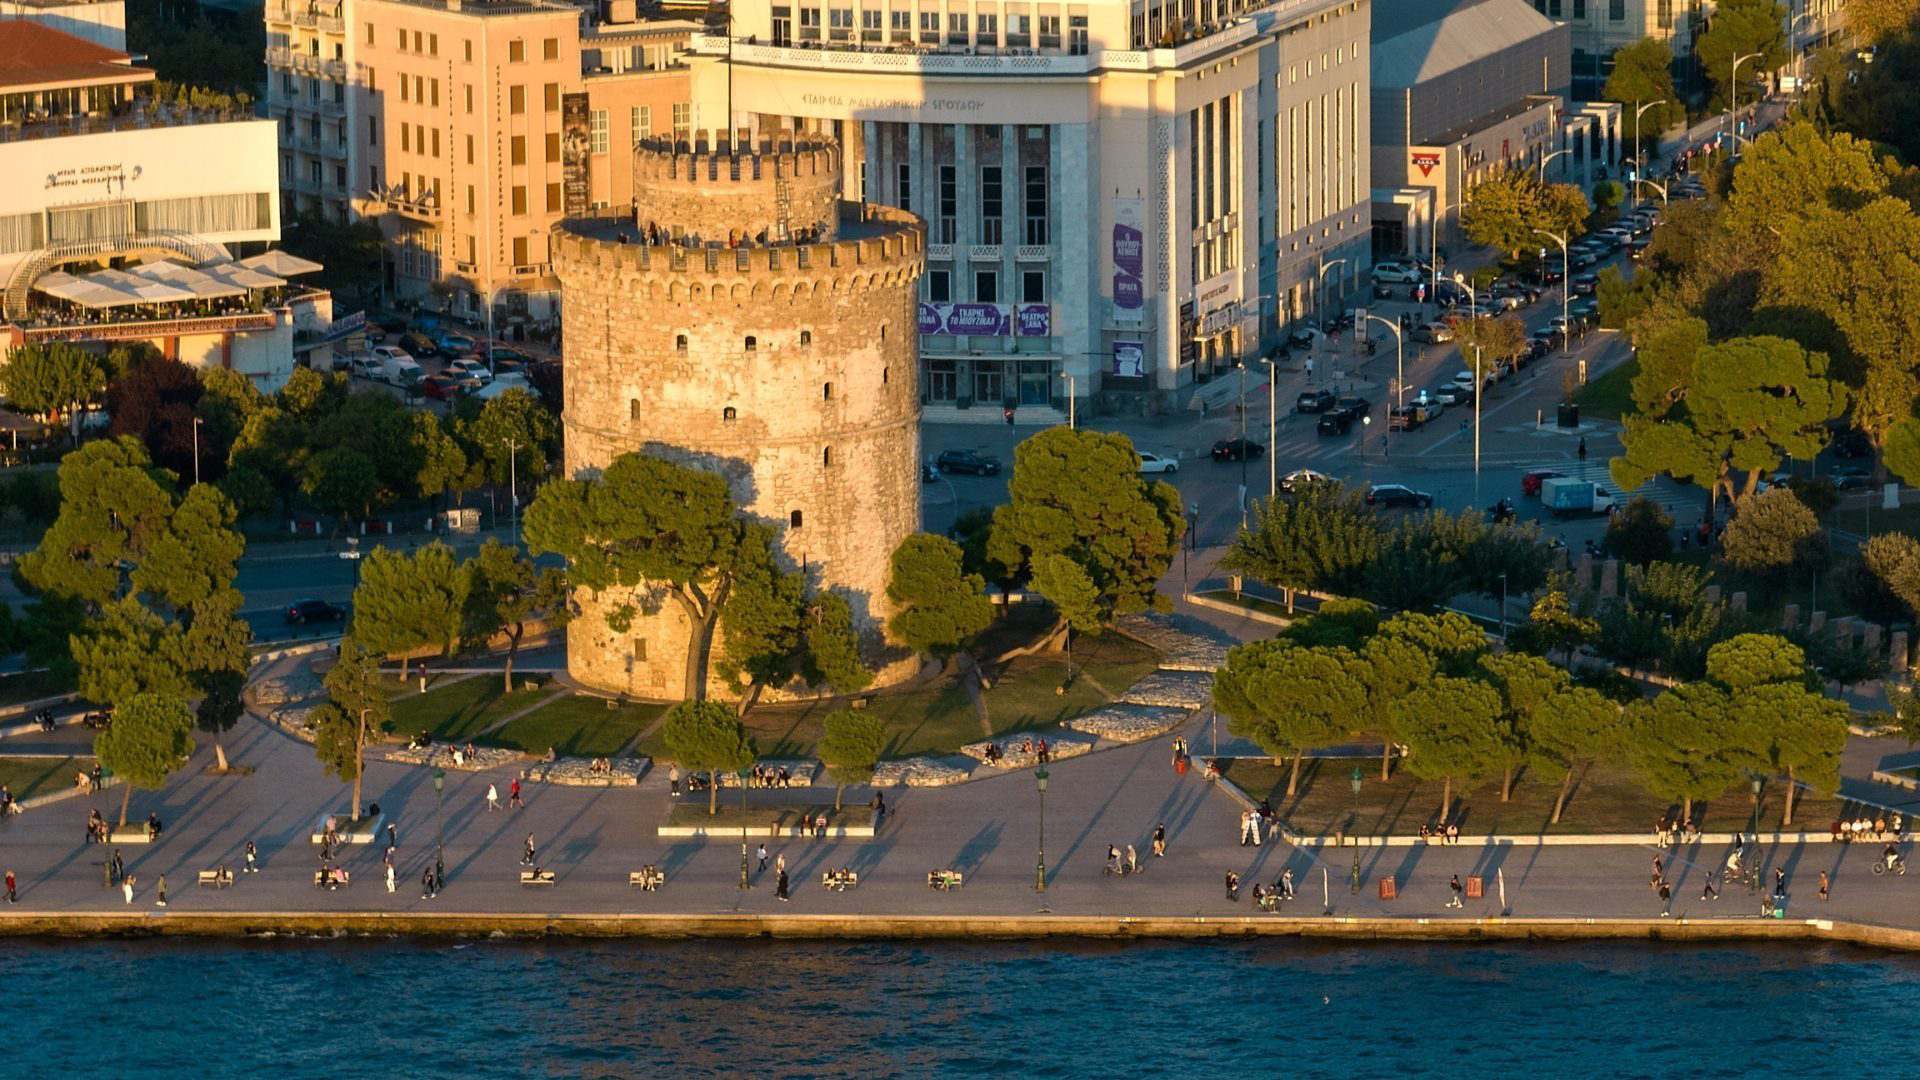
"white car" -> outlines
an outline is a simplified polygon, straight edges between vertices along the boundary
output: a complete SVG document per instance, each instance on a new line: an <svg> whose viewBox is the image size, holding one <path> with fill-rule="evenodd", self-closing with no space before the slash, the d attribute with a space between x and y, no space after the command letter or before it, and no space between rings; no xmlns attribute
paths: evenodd
<svg viewBox="0 0 1920 1080"><path fill-rule="evenodd" d="M1412 283L1420 281L1423 275L1418 268L1404 263L1384 262L1375 264L1372 269L1373 279L1379 283Z"/></svg>
<svg viewBox="0 0 1920 1080"><path fill-rule="evenodd" d="M471 378L483 386L493 381L493 375L481 361L471 356L467 356L449 362L445 368L446 372L459 378Z"/></svg>
<svg viewBox="0 0 1920 1080"><path fill-rule="evenodd" d="M1162 456L1146 451L1139 451L1140 463L1139 472L1143 474L1156 473L1178 473L1178 461L1172 458Z"/></svg>
<svg viewBox="0 0 1920 1080"><path fill-rule="evenodd" d="M1280 490L1290 493L1295 493L1315 484L1332 482L1332 477L1310 469L1303 468L1286 474L1279 481Z"/></svg>

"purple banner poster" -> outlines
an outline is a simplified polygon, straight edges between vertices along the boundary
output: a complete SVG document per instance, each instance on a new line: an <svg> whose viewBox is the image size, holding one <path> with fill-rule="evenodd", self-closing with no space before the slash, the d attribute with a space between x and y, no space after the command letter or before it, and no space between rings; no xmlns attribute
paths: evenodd
<svg viewBox="0 0 1920 1080"><path fill-rule="evenodd" d="M1144 375L1144 344L1136 341L1118 341L1114 343L1113 366L1113 374L1117 376L1136 377Z"/></svg>
<svg viewBox="0 0 1920 1080"><path fill-rule="evenodd" d="M1051 337L1051 305L1041 304L1028 304L1019 306L1016 313L1017 335L1023 337Z"/></svg>

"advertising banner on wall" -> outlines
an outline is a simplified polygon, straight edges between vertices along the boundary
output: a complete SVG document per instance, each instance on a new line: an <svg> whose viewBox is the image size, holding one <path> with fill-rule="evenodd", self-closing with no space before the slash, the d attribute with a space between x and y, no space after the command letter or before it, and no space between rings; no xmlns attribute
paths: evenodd
<svg viewBox="0 0 1920 1080"><path fill-rule="evenodd" d="M1140 325L1144 310L1144 234L1141 227L1142 199L1114 199L1111 245L1114 268L1112 291L1115 323L1122 325Z"/></svg>
<svg viewBox="0 0 1920 1080"><path fill-rule="evenodd" d="M924 335L947 334L953 335L1043 337L1051 336L1051 307L1045 304L1008 305L981 303L923 303L918 304L918 332Z"/></svg>
<svg viewBox="0 0 1920 1080"><path fill-rule="evenodd" d="M1142 342L1134 341L1115 341L1114 346L1112 375L1126 377L1139 377L1144 375L1144 346Z"/></svg>
<svg viewBox="0 0 1920 1080"><path fill-rule="evenodd" d="M564 207L567 215L580 215L588 212L591 202L590 162L591 140L589 98L586 93L569 93L562 96L563 147L562 151Z"/></svg>

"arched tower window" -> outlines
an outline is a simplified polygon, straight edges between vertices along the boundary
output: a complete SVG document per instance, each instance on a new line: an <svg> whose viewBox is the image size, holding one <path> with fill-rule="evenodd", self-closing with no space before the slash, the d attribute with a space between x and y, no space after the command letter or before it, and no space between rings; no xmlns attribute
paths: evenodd
<svg viewBox="0 0 1920 1080"><path fill-rule="evenodd" d="M790 511L790 529L798 529L802 527L803 519L802 510L797 509Z"/></svg>
<svg viewBox="0 0 1920 1080"><path fill-rule="evenodd" d="M723 421L731 423L737 419L737 409L732 406L723 407Z"/></svg>
<svg viewBox="0 0 1920 1080"><path fill-rule="evenodd" d="M676 352L684 353L688 351L688 337L684 334L678 334L675 339Z"/></svg>
<svg viewBox="0 0 1920 1080"><path fill-rule="evenodd" d="M641 417L641 405L638 398L631 398L629 402L629 419L633 421L638 421Z"/></svg>
<svg viewBox="0 0 1920 1080"><path fill-rule="evenodd" d="M823 448L822 463L824 467L831 467L832 463L832 451L831 447Z"/></svg>
<svg viewBox="0 0 1920 1080"><path fill-rule="evenodd" d="M757 337L749 335L744 338L744 347L745 351L752 352L757 350Z"/></svg>
<svg viewBox="0 0 1920 1080"><path fill-rule="evenodd" d="M831 400L833 396L833 386L831 382L823 384L823 400Z"/></svg>
<svg viewBox="0 0 1920 1080"><path fill-rule="evenodd" d="M812 341L812 335L810 330L800 330L799 343L801 347L806 347L811 345Z"/></svg>

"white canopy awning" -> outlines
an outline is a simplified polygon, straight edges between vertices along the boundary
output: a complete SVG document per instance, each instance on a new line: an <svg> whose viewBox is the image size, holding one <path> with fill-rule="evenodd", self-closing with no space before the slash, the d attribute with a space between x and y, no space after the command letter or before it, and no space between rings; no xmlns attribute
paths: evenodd
<svg viewBox="0 0 1920 1080"><path fill-rule="evenodd" d="M108 283L87 278L78 278L64 272L58 271L41 276L32 286L35 290L50 296L91 309L101 309L144 302L143 298L129 291L117 288Z"/></svg>
<svg viewBox="0 0 1920 1080"><path fill-rule="evenodd" d="M257 270L247 268L235 263L200 267L201 272L217 280L249 290L253 290L282 287L287 284L285 280Z"/></svg>
<svg viewBox="0 0 1920 1080"><path fill-rule="evenodd" d="M247 295L247 288L218 279L200 270L170 262L160 261L133 267L128 272L134 276L153 281L163 282L190 290L200 299L213 299Z"/></svg>
<svg viewBox="0 0 1920 1080"><path fill-rule="evenodd" d="M289 277L318 272L324 269L322 264L296 256L282 250L271 250L261 254L238 260L233 265L281 277Z"/></svg>
<svg viewBox="0 0 1920 1080"><path fill-rule="evenodd" d="M135 302L164 303L196 299L193 291L173 284L141 277L116 269L103 269L85 275L83 279L106 285L135 297Z"/></svg>

